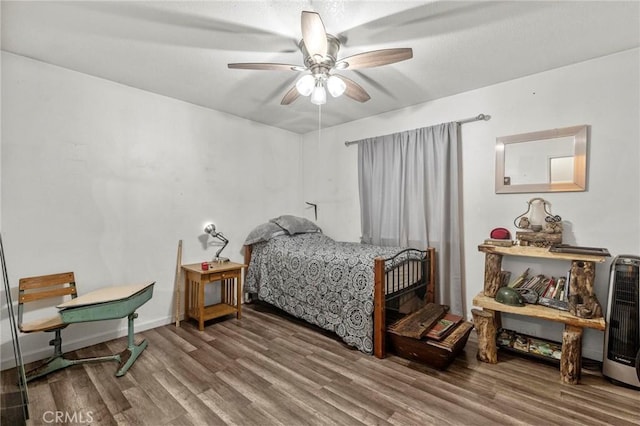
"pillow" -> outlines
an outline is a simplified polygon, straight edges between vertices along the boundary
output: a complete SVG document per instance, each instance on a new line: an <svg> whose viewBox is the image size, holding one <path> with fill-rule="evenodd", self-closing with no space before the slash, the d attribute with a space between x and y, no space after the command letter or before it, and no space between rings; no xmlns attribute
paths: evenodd
<svg viewBox="0 0 640 426"><path fill-rule="evenodd" d="M286 231L275 223L268 222L263 224L259 225L253 229L245 239L244 245L249 245L261 242L267 241L273 237L280 235L285 235Z"/></svg>
<svg viewBox="0 0 640 426"><path fill-rule="evenodd" d="M282 215L269 221L278 225L282 228L286 230L289 235L292 235L300 233L305 233L322 232L320 228L315 224L308 219L291 215Z"/></svg>

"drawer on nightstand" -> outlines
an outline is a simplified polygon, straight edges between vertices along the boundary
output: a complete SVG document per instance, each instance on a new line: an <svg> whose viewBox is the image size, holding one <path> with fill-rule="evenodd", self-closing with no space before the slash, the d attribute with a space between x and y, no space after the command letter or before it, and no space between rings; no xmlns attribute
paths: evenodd
<svg viewBox="0 0 640 426"><path fill-rule="evenodd" d="M206 282L211 282L224 280L229 279L239 279L240 275L239 271L226 271L228 272L224 272L208 275L206 278Z"/></svg>

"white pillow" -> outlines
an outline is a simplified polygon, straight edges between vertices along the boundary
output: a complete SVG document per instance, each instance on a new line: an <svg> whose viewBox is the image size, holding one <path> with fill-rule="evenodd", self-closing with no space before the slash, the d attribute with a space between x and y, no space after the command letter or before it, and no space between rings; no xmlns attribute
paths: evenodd
<svg viewBox="0 0 640 426"><path fill-rule="evenodd" d="M285 235L286 233L285 229L272 222L270 222L259 225L253 229L245 239L244 245L250 245L259 242L267 241L273 237L280 235Z"/></svg>
<svg viewBox="0 0 640 426"><path fill-rule="evenodd" d="M300 233L305 233L322 232L320 228L314 223L308 219L291 215L283 215L276 218L270 220L271 223L274 223L286 230L289 235L292 235Z"/></svg>

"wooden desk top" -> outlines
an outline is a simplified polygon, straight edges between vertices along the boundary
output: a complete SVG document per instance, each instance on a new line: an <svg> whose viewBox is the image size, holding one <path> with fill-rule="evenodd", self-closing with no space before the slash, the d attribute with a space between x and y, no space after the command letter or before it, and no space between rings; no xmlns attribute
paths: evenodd
<svg viewBox="0 0 640 426"><path fill-rule="evenodd" d="M241 268L246 268L248 265L228 261L219 263L217 262L209 263L209 270L202 270L201 263L182 265L183 269L188 271L197 273L202 274L206 274L226 271L233 270Z"/></svg>
<svg viewBox="0 0 640 426"><path fill-rule="evenodd" d="M588 319L575 316L568 312L539 305L525 304L525 306L513 306L500 303L493 298L485 296L480 292L473 300L473 305L496 311L522 315L539 318L585 328L590 328L604 331L606 326L604 317Z"/></svg>
<svg viewBox="0 0 640 426"><path fill-rule="evenodd" d="M138 293L155 284L155 282L148 282L143 284L138 284L106 287L83 295L70 300L57 306L58 309L64 309L109 302L125 299Z"/></svg>

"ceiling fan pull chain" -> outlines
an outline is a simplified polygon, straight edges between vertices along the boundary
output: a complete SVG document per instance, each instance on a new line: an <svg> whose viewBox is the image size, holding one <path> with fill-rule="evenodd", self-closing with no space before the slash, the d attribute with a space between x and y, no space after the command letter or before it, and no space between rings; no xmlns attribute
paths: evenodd
<svg viewBox="0 0 640 426"><path fill-rule="evenodd" d="M318 144L320 144L321 138L321 121L322 113L321 115L322 109L322 105L318 105Z"/></svg>

